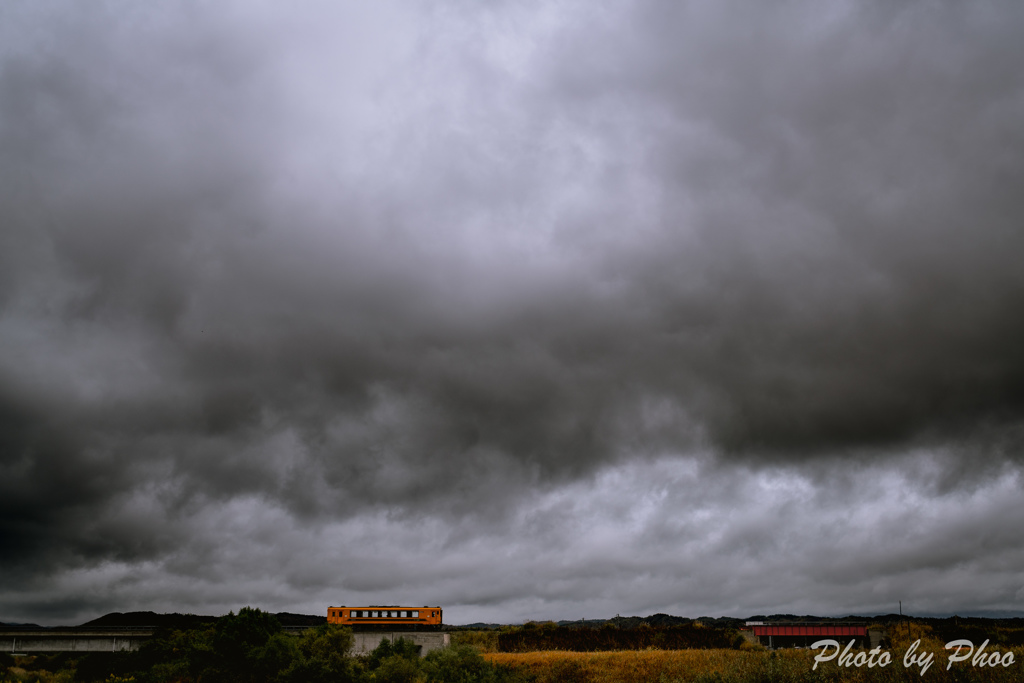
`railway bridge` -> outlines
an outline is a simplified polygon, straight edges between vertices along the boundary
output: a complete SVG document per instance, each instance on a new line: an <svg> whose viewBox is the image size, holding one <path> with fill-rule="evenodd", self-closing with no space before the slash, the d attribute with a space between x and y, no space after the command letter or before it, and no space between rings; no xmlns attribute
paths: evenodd
<svg viewBox="0 0 1024 683"><path fill-rule="evenodd" d="M156 629L152 627L90 628L47 628L12 630L0 630L0 651L12 654L28 654L62 652L128 652L138 650L143 642L152 637ZM402 638L419 647L421 656L431 651L450 645L450 634L446 632L432 631L405 632L397 630L389 631L354 632L353 655L366 655L379 645L382 639L394 642ZM285 632L298 634L309 627L284 627Z"/></svg>
<svg viewBox="0 0 1024 683"><path fill-rule="evenodd" d="M0 651L12 654L28 654L52 652L121 652L138 650L142 642L152 637L155 629L147 628L111 628L93 629L71 628L42 628L22 630L0 630Z"/></svg>

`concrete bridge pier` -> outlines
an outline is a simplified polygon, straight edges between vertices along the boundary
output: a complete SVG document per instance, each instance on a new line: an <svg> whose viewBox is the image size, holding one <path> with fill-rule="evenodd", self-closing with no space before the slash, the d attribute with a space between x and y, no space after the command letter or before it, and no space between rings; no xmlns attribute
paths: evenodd
<svg viewBox="0 0 1024 683"><path fill-rule="evenodd" d="M450 646L450 634L446 632L355 632L353 648L351 654L356 655L366 655L380 645L382 640L387 640L392 643L401 638L410 641L419 647L421 656L425 656L428 652L445 647Z"/></svg>

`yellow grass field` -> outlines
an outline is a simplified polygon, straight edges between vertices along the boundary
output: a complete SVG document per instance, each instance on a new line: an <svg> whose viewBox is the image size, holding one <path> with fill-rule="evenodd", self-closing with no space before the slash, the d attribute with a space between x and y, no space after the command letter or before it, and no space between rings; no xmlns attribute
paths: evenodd
<svg viewBox="0 0 1024 683"><path fill-rule="evenodd" d="M903 649L892 652L893 662L884 668L851 667L839 668L834 661L819 664L816 671L812 670L815 652L807 650L751 651L729 650L659 650L596 652L589 653L558 651L523 653L485 653L482 657L495 664L522 670L537 677L538 683L556 682L575 683L678 683L705 682L736 683L838 681L854 683L919 681L939 683L962 681L993 683L1024 680L1024 648L1013 648L1015 663L1006 668L973 667L964 662L954 664L952 671L946 671L947 654L940 646L935 652L934 662L922 676L918 667L903 667Z"/></svg>
<svg viewBox="0 0 1024 683"><path fill-rule="evenodd" d="M742 652L731 650L644 650L583 653L577 652L551 651L526 653L491 653L482 655L494 664L525 669L542 680L591 681L595 683L646 683L652 681L691 681L700 676L709 678L718 673L725 680L757 680L756 674L765 658L764 653ZM794 652L778 659L794 671L810 669L805 663L805 652Z"/></svg>

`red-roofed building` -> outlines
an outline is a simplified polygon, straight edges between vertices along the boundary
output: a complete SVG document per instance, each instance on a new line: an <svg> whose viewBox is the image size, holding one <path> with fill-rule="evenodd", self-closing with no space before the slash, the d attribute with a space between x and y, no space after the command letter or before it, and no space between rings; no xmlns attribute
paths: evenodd
<svg viewBox="0 0 1024 683"><path fill-rule="evenodd" d="M751 631L758 642L770 648L808 647L818 640L831 639L845 644L851 640L855 640L855 647L867 646L869 637L866 624L862 622L822 622L748 622L741 630Z"/></svg>

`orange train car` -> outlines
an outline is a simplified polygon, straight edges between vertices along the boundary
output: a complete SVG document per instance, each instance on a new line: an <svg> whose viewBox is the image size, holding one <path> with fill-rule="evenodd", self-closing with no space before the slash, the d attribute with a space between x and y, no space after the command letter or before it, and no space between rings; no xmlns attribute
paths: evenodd
<svg viewBox="0 0 1024 683"><path fill-rule="evenodd" d="M328 607L327 623L352 626L356 628L369 627L406 628L411 630L424 629L439 629L442 624L442 607L412 607L387 605L381 606L351 607L347 606Z"/></svg>

